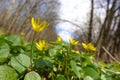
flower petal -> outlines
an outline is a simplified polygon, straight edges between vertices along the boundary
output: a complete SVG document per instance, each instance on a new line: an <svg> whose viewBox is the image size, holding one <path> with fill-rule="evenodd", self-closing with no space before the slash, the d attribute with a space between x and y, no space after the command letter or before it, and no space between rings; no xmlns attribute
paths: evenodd
<svg viewBox="0 0 120 80"><path fill-rule="evenodd" d="M35 20L33 16L31 20L32 28L33 30L37 32L39 32L45 29L49 24L45 21L44 21L40 23L40 18L38 18Z"/></svg>
<svg viewBox="0 0 120 80"><path fill-rule="evenodd" d="M78 45L79 43L79 41L73 40L71 37L69 40L72 45Z"/></svg>
<svg viewBox="0 0 120 80"><path fill-rule="evenodd" d="M87 50L88 49L87 44L83 43L82 44L83 48Z"/></svg>

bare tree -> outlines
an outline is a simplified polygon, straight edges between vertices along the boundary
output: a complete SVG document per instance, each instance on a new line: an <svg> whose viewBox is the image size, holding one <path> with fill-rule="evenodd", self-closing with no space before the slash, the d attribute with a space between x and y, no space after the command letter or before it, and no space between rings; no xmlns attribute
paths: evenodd
<svg viewBox="0 0 120 80"><path fill-rule="evenodd" d="M38 40L40 38L50 40L54 40L56 37L57 36L55 31L54 28L54 24L55 26L54 22L58 15L57 14L58 10L59 12L59 2L55 0L12 0L8 1L2 0L1 1L0 3L4 3L2 4L1 5L5 7L8 6L8 8L5 8L3 12L1 13L0 14L2 14L2 16L0 16L1 27L3 27L6 31L7 33L12 34L16 34L20 35L21 31L22 33L23 31L25 40L30 40L33 34L33 32L31 28L31 17L36 17L34 18L40 17L42 21L43 20L46 20L50 25L47 29L40 34L36 34L38 35L36 39ZM5 4L9 4L10 5L5 5Z"/></svg>
<svg viewBox="0 0 120 80"><path fill-rule="evenodd" d="M93 17L94 13L93 15L94 11L94 0L91 0L91 7L90 18L89 25L88 38L88 42L91 42L92 40L92 33L93 21Z"/></svg>
<svg viewBox="0 0 120 80"><path fill-rule="evenodd" d="M88 41L89 42L91 42L95 43L95 44L98 49L98 58L106 58L104 59L109 60L109 55L107 55L102 47L104 46L111 54L112 56L119 55L120 55L120 29L119 31L120 27L120 20L119 22L120 18L120 6L118 5L120 2L116 1L118 0L113 0L113 2L110 1L112 0L91 0L91 9L89 13L87 13L91 16L87 16L90 18L86 20L86 22L85 26L88 26L88 32L85 32L89 35L87 36L86 37ZM101 18L99 14L98 16L99 11L97 11L99 8L100 10L100 8L105 10L105 11L104 15L101 15L106 17L102 18ZM99 32L95 33L93 32L97 30L97 31ZM103 3L107 3L108 4L103 4ZM119 58L120 58L120 57L116 56ZM99 5L101 6L98 6Z"/></svg>

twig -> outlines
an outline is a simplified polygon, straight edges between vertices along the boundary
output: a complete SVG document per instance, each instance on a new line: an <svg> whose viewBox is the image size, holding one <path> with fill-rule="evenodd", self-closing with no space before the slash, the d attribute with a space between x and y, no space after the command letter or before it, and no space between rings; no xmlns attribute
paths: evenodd
<svg viewBox="0 0 120 80"><path fill-rule="evenodd" d="M104 47L102 47L107 54L117 63L120 64L120 62L112 56L110 52L103 46Z"/></svg>
<svg viewBox="0 0 120 80"><path fill-rule="evenodd" d="M104 70L115 74L120 74L120 72L117 72L104 68Z"/></svg>

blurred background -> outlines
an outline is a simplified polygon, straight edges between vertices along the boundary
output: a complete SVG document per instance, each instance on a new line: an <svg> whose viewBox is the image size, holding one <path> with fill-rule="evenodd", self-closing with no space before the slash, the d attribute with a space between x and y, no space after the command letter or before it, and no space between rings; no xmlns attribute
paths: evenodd
<svg viewBox="0 0 120 80"><path fill-rule="evenodd" d="M0 0L0 34L4 33L11 34L21 35L22 32L23 36L26 41L30 41L33 35L33 32L31 28L31 17L35 17L36 18L40 17L42 21L43 20L45 20L51 25L42 32L37 34L37 36L36 40L42 39L46 39L48 41L55 41L58 35L59 36L65 41L68 42L70 37L80 41L80 43L84 42L88 43L90 42L94 44L97 48L98 50L97 54L97 58L102 59L109 60L110 56L107 54L105 54L109 52L113 57L120 61L120 0ZM107 51L106 51L102 48L104 47Z"/></svg>

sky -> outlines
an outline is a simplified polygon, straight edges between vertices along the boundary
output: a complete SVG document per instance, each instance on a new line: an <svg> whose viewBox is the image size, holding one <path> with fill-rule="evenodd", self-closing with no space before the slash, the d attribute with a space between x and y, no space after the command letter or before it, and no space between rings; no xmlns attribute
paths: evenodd
<svg viewBox="0 0 120 80"><path fill-rule="evenodd" d="M59 0L61 4L60 11L59 11L60 13L58 14L60 18L61 19L70 21L80 26L79 28L76 26L68 22L62 22L56 25L57 27L56 26L56 31L57 31L59 36L62 37L63 40L68 42L70 37L75 38L76 38L80 35L77 35L74 33L76 30L80 32L80 34L84 32L83 30L86 30L84 29L88 27L84 24L89 18L88 15L91 9L89 8L91 8L90 1L92 0ZM95 15L99 16L99 17L103 23L104 21L104 20L106 12L105 8L98 8L96 7L100 7L100 1L104 7L107 3L105 2L107 1L101 0L98 2L96 1L98 0L94 1L96 2L94 6L95 8L94 12L95 14ZM98 33L99 29L96 29L93 25L93 29L95 34ZM110 9L112 5L109 5L109 7ZM111 0L111 4L112 2L114 0ZM118 1L118 3L119 5L120 1ZM83 29L81 32L81 28Z"/></svg>
<svg viewBox="0 0 120 80"><path fill-rule="evenodd" d="M90 8L90 0L60 0L61 5L60 9L59 13L60 11L59 15L60 19L67 20L71 21L76 24L80 25L82 25L80 24L84 22L86 18L86 14L89 12ZM79 30L77 29L81 29L77 27L76 26L71 24L72 23L67 22L63 22L58 24L57 23L56 31L57 31L59 36L62 37L63 40L68 42L70 37L75 38L76 35L74 35L74 31Z"/></svg>

